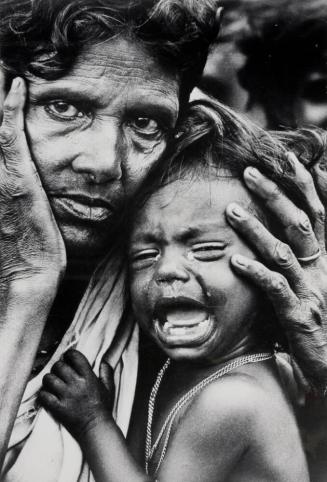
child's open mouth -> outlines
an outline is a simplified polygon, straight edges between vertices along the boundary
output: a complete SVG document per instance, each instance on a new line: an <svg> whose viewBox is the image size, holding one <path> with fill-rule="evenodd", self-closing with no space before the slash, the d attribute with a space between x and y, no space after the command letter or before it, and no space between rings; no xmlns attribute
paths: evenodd
<svg viewBox="0 0 327 482"><path fill-rule="evenodd" d="M161 342L168 345L179 346L191 345L192 346L201 344L210 336L213 326L213 319L205 305L194 300L183 297L181 298L170 298L162 299L156 306L153 320L156 333Z"/></svg>

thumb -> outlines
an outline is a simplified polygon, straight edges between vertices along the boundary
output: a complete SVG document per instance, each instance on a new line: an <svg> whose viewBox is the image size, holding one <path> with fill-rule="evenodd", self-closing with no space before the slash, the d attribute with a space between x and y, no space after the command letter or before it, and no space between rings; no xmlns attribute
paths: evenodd
<svg viewBox="0 0 327 482"><path fill-rule="evenodd" d="M3 106L5 99L6 93L5 89L6 83L5 69L0 65L0 125L2 121L3 107Z"/></svg>
<svg viewBox="0 0 327 482"><path fill-rule="evenodd" d="M115 390L114 379L114 371L112 367L105 361L102 361L100 365L99 376L100 381L104 384L105 388L112 394L114 394Z"/></svg>

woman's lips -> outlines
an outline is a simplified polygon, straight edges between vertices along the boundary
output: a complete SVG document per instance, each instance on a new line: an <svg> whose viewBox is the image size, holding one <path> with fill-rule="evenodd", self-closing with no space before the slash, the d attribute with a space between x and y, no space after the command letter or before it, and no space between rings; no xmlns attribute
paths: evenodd
<svg viewBox="0 0 327 482"><path fill-rule="evenodd" d="M63 217L68 217L77 219L82 221L94 223L101 223L113 216L113 210L109 203L101 199L81 196L72 196L68 197L62 196L51 197L51 203L55 213Z"/></svg>

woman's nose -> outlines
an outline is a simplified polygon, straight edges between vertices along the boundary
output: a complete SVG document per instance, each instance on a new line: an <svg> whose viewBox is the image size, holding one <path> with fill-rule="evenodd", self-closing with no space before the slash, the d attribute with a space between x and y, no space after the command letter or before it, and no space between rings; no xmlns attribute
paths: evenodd
<svg viewBox="0 0 327 482"><path fill-rule="evenodd" d="M72 167L75 172L87 175L88 179L95 183L99 184L119 180L122 175L122 164L125 155L125 151L123 137L120 131L120 127L113 121L91 128L87 131L81 132L80 143L78 147L78 153L72 162Z"/></svg>

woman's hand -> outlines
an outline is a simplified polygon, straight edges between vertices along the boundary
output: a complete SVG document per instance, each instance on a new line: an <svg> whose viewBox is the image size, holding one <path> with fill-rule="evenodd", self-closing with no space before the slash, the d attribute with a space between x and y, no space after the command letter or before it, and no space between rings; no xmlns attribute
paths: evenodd
<svg viewBox="0 0 327 482"><path fill-rule="evenodd" d="M0 408L0 471L6 454L8 443L21 399L25 389L44 327L66 265L66 257L64 243L51 211L50 206L29 151L24 132L24 107L26 95L26 89L23 79L15 78L8 94L4 95L4 75L0 69L0 113L2 113L2 123L0 129L0 345L1 349L0 380L1 403Z"/></svg>
<svg viewBox="0 0 327 482"><path fill-rule="evenodd" d="M293 154L290 154L294 168L294 174L306 200L309 210L308 215L295 206L279 189L277 185L265 177L256 168L247 168L244 174L245 183L251 192L260 197L269 211L273 213L280 225L288 244L283 243L271 234L257 218L236 204L229 205L226 214L231 225L245 237L267 263L269 268L262 263L235 254L232 259L232 265L239 274L248 278L266 293L272 303L279 320L285 331L291 352L307 379L323 393L327 388L327 260L325 248L325 213L324 208L317 194L313 180L309 172L300 163Z"/></svg>
<svg viewBox="0 0 327 482"><path fill-rule="evenodd" d="M66 262L65 247L35 166L32 160L26 140L24 129L24 107L26 96L26 89L23 79L15 78L12 83L11 88L4 101L3 108L3 118L0 130L0 288L12 282L32 279L38 290L42 286L42 282L38 283L37 280L47 279L50 285L51 277L59 278L65 270ZM24 283L19 283L23 290Z"/></svg>

